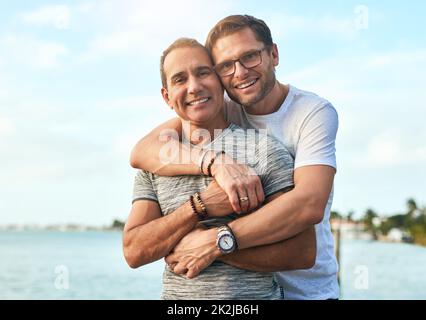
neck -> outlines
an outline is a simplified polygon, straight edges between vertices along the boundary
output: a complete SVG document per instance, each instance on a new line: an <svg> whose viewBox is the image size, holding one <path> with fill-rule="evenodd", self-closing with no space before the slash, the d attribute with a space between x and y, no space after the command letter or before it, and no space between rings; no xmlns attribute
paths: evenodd
<svg viewBox="0 0 426 320"><path fill-rule="evenodd" d="M246 111L250 114L255 115L267 115L278 111L288 95L289 89L288 85L284 85L276 81L274 86L265 98L258 102L250 106L245 107Z"/></svg>
<svg viewBox="0 0 426 320"><path fill-rule="evenodd" d="M200 123L182 120L182 128L185 138L195 145L203 145L208 143L214 140L215 136L215 130L223 130L228 127L228 124L224 117L222 111L216 118L205 123L201 122Z"/></svg>

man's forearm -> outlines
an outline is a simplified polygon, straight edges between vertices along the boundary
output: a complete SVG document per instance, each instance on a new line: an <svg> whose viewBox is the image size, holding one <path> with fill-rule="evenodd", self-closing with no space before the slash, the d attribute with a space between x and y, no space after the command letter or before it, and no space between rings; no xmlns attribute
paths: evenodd
<svg viewBox="0 0 426 320"><path fill-rule="evenodd" d="M229 225L238 239L239 247L242 249L275 243L295 236L314 224L312 220L311 212L306 209L306 201L301 193L296 189L282 195L273 201L266 204L251 214L231 222Z"/></svg>
<svg viewBox="0 0 426 320"><path fill-rule="evenodd" d="M247 270L261 272L271 272L295 270L300 269L306 269L310 268L315 264L316 254L316 242L315 229L313 226L292 238L279 242L267 245L239 250L231 254L222 256L217 259L235 267Z"/></svg>
<svg viewBox="0 0 426 320"><path fill-rule="evenodd" d="M198 162L201 149L196 147L192 147L188 144L183 144L179 142L182 134L182 121L178 118L170 120L154 129L146 136L139 141L132 151L130 159L130 163L132 167L142 169L162 176L189 175L195 175L200 174L200 170L198 166Z"/></svg>
<svg viewBox="0 0 426 320"><path fill-rule="evenodd" d="M177 209L172 213L144 224L125 231L125 236L124 241L128 256L133 268L155 261L169 254L178 242L189 232L195 227L198 222L198 217L192 211L191 205L187 202Z"/></svg>
<svg viewBox="0 0 426 320"><path fill-rule="evenodd" d="M229 223L236 236L241 249L278 242L289 238L322 221L324 217L324 212L332 188L335 171L334 167L318 165L297 168L294 174L295 188L272 201L249 215Z"/></svg>

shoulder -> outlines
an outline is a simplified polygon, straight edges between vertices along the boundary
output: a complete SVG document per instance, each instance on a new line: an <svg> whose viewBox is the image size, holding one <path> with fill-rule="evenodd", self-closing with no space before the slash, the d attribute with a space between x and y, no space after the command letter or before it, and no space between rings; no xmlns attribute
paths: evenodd
<svg viewBox="0 0 426 320"><path fill-rule="evenodd" d="M295 110L292 111L298 112L302 114L309 114L317 112L321 110L327 110L332 111L337 114L337 112L332 103L328 100L320 96L315 93L308 91L299 89L295 87L291 87L294 92L293 100L291 104L291 108Z"/></svg>
<svg viewBox="0 0 426 320"><path fill-rule="evenodd" d="M323 98L312 92L302 90L292 87L293 92L293 99L287 110L292 120L302 129L307 125L313 125L322 124L334 127L338 125L338 115L337 111L331 102L324 98Z"/></svg>
<svg viewBox="0 0 426 320"><path fill-rule="evenodd" d="M153 174L149 172L142 169L138 169L135 176L134 185L137 186L141 186L148 187L148 186L152 187L153 182L154 178Z"/></svg>

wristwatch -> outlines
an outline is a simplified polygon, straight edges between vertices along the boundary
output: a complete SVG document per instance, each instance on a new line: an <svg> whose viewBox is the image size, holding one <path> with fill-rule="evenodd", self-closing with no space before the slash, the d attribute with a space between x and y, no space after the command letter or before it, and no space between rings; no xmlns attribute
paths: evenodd
<svg viewBox="0 0 426 320"><path fill-rule="evenodd" d="M237 242L235 237L231 229L228 225L224 225L220 227L219 227L217 235L216 245L223 254L227 254L233 252L237 247Z"/></svg>

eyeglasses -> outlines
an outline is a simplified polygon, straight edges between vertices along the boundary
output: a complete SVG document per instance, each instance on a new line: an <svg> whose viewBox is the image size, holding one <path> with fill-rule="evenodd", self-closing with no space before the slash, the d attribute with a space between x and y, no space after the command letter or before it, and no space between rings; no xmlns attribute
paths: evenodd
<svg viewBox="0 0 426 320"><path fill-rule="evenodd" d="M216 65L214 69L219 76L223 77L232 75L235 71L235 64L237 61L243 66L247 69L253 68L257 66L262 63L262 57L261 52L267 48L261 48L263 49L248 52L244 54L238 59L225 61Z"/></svg>

